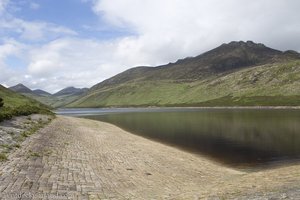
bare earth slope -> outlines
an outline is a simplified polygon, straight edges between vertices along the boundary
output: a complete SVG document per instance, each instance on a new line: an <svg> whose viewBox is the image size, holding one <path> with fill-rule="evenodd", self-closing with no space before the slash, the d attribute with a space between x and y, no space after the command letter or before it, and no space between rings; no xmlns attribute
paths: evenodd
<svg viewBox="0 0 300 200"><path fill-rule="evenodd" d="M17 199L14 195L22 195L18 199L33 199L25 196L47 198L51 193L53 198L67 199L234 199L264 199L268 197L278 199L290 198L295 199L300 193L300 166L296 165L252 173L239 172L219 165L203 157L184 152L180 150L130 134L110 124L82 119L63 117L57 117L52 123L24 142L21 148L12 154L7 162L0 165L0 194L3 199Z"/></svg>

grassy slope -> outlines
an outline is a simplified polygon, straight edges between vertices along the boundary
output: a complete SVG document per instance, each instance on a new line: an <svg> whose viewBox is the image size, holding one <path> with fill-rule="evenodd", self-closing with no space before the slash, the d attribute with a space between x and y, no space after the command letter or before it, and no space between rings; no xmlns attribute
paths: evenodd
<svg viewBox="0 0 300 200"><path fill-rule="evenodd" d="M95 107L118 106L210 106L222 106L245 105L268 105L272 106L289 105L300 105L300 60L292 60L279 63L260 66L244 69L219 77L211 76L201 81L187 83L187 82L170 81L166 80L162 81L142 81L131 82L120 85L107 87L97 90L82 98L68 105L68 107Z"/></svg>
<svg viewBox="0 0 300 200"><path fill-rule="evenodd" d="M0 109L0 121L11 118L12 116L23 115L27 115L35 113L41 113L50 114L49 108L35 100L29 98L25 96L18 94L17 93L7 89L0 85L0 97L3 98L4 102L4 107Z"/></svg>
<svg viewBox="0 0 300 200"><path fill-rule="evenodd" d="M79 95L71 95L53 96L40 96L28 94L25 95L40 102L46 105L54 108L63 107L68 104L74 101L79 98Z"/></svg>

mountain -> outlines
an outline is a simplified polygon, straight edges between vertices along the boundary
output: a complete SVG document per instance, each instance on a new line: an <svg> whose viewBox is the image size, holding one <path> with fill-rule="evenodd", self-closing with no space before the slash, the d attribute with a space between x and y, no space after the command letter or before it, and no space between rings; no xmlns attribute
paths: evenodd
<svg viewBox="0 0 300 200"><path fill-rule="evenodd" d="M51 105L51 106L56 108L60 107L64 107L66 105L71 103L79 98L87 92L89 90L86 88L81 88L69 87L65 88L50 96L52 97L45 100L43 101L47 103L47 105Z"/></svg>
<svg viewBox="0 0 300 200"><path fill-rule="evenodd" d="M29 88L22 84L18 84L18 85L8 88L11 90L24 95L28 97L36 100L46 105L53 107L63 107L63 106L72 102L77 99L82 95L89 89L86 88L82 88L82 89L71 87L66 88L54 94L53 95L43 90L38 89L34 90L29 89Z"/></svg>
<svg viewBox="0 0 300 200"><path fill-rule="evenodd" d="M40 89L32 90L26 86L20 83L16 85L8 88L11 90L25 95L32 95L43 96L47 96L51 95L51 94L45 91Z"/></svg>
<svg viewBox="0 0 300 200"><path fill-rule="evenodd" d="M34 95L43 96L50 96L51 94L45 91L40 89L35 89L37 90L33 90L32 93L36 94Z"/></svg>
<svg viewBox="0 0 300 200"><path fill-rule="evenodd" d="M155 67L138 67L130 69L120 74L98 84L92 87L92 89L102 88L104 86L120 84L134 79L145 80L180 80L193 81L202 79L208 76L225 72L231 72L242 68L276 62L279 60L291 58L299 58L299 54L290 54L269 48L262 44L257 44L251 41L245 42L232 42L228 44L224 44L212 50L198 56L179 60L175 63L169 63L171 64Z"/></svg>
<svg viewBox="0 0 300 200"><path fill-rule="evenodd" d="M21 84L18 84L9 88L10 89L13 91L20 93L32 93L32 90L27 87L24 85L20 83Z"/></svg>
<svg viewBox="0 0 300 200"><path fill-rule="evenodd" d="M16 86L9 87L10 90L16 92L32 99L34 99L41 103L51 107L52 101L56 101L52 98L51 99L51 94L43 90L37 89L36 90L32 90L26 86L20 83L21 84L14 85Z"/></svg>
<svg viewBox="0 0 300 200"><path fill-rule="evenodd" d="M26 96L20 94L4 87L0 84L0 96L3 100L4 104L4 106L0 108L0 121L11 118L12 116L23 115L27 115L35 113L45 113L50 114L49 107L48 107L37 101ZM19 88L22 91L29 91L27 90L22 90L26 88L20 85Z"/></svg>
<svg viewBox="0 0 300 200"><path fill-rule="evenodd" d="M300 95L300 76L300 54L294 51L288 51L284 52L267 47L263 44L258 44L251 41L244 42L240 41L222 45L198 56L178 60L177 62L155 67L135 67L106 80L94 86L83 96L69 105L69 107L83 107L132 106L207 106L258 105L300 105L299 99Z"/></svg>
<svg viewBox="0 0 300 200"><path fill-rule="evenodd" d="M84 93L89 89L85 88L78 88L72 87L68 87L66 88L65 88L61 90L54 94L52 95L55 96L71 95L80 95Z"/></svg>

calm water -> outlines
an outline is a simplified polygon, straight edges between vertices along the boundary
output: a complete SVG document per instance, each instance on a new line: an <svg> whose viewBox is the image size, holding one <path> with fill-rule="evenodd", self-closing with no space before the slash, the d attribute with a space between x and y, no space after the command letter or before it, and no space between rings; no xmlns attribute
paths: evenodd
<svg viewBox="0 0 300 200"><path fill-rule="evenodd" d="M112 123L132 133L156 140L189 151L205 155L214 160L231 166L240 168L273 166L279 164L300 161L300 110L285 110L265 109L261 110L249 109L171 109L173 108L159 109L83 109L61 110L57 113L82 117Z"/></svg>

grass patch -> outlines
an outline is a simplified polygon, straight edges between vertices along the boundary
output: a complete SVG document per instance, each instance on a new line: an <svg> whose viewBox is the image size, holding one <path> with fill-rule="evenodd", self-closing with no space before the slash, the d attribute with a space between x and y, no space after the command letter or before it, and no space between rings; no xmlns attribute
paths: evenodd
<svg viewBox="0 0 300 200"><path fill-rule="evenodd" d="M30 149L29 153L29 157L41 157L41 155L37 152L32 152Z"/></svg>
<svg viewBox="0 0 300 200"><path fill-rule="evenodd" d="M53 153L52 150L44 150L44 155L49 156Z"/></svg>
<svg viewBox="0 0 300 200"><path fill-rule="evenodd" d="M13 146L8 144L2 144L1 147L5 148L5 151L8 152L12 150L13 148Z"/></svg>
<svg viewBox="0 0 300 200"><path fill-rule="evenodd" d="M29 135L28 136L27 131L23 131L25 132L22 132L20 136L24 138L27 138Z"/></svg>
<svg viewBox="0 0 300 200"><path fill-rule="evenodd" d="M29 155L32 157L40 157L40 154L36 152L34 152Z"/></svg>
<svg viewBox="0 0 300 200"><path fill-rule="evenodd" d="M15 148L20 148L21 147L20 144L16 143L17 144L2 144L1 147L5 149L1 152L4 153L8 153L14 149Z"/></svg>
<svg viewBox="0 0 300 200"><path fill-rule="evenodd" d="M13 134L13 140L18 143L10 144L5 144L1 145L2 149L4 150L1 152L6 154L9 153L13 150L21 147L20 143L22 143L26 138L35 133L41 128L45 126L46 124L50 123L53 118L49 117L48 120L42 121L44 120L40 119L36 122L31 123L31 128L27 130L22 132L18 135L17 134ZM37 156L36 154L35 156Z"/></svg>
<svg viewBox="0 0 300 200"><path fill-rule="evenodd" d="M43 121L41 118L39 119L37 124L33 124L32 122L32 127L28 130L21 133L19 137L18 136L17 141L21 142L25 140L25 138L26 138L32 135L38 131L38 130L51 122L52 118L50 118L46 121Z"/></svg>
<svg viewBox="0 0 300 200"><path fill-rule="evenodd" d="M8 159L6 154L2 153L0 153L0 162L7 161Z"/></svg>

